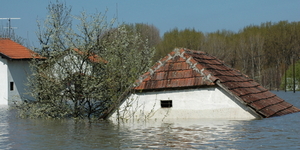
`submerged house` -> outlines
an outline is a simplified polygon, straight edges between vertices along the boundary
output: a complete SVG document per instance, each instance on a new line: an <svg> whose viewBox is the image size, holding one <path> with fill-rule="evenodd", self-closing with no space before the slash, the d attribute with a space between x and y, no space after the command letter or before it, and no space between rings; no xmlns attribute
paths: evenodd
<svg viewBox="0 0 300 150"><path fill-rule="evenodd" d="M11 103L13 102L11 101L21 101L21 99L26 99L30 98L29 95L25 94L26 93L25 88L26 90L25 82L26 84L28 74L30 74L29 61L34 58L41 58L38 54L27 48L7 38L0 38L0 105L7 105Z"/></svg>
<svg viewBox="0 0 300 150"><path fill-rule="evenodd" d="M55 70L57 71L63 76L70 74L75 74L79 73L83 71L86 73L90 73L92 70L93 63L105 63L107 62L94 53L90 52L86 52L78 49L79 48L71 48L61 52L60 54L56 54L56 56L54 56L59 58L55 64L53 64L53 70ZM62 63L64 65L58 65Z"/></svg>
<svg viewBox="0 0 300 150"><path fill-rule="evenodd" d="M135 92L122 102L117 110L111 113L110 119L119 117L122 119L157 119L180 118L217 118L244 119L265 118L283 115L300 111L299 109L286 102L237 70L230 68L220 60L204 52L185 49L176 49L170 53L155 64L148 72L141 76L134 88Z"/></svg>

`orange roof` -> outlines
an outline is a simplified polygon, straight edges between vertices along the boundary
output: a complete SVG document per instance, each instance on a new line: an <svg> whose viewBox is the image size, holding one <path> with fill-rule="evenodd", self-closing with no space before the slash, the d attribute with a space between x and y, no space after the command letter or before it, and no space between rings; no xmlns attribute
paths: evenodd
<svg viewBox="0 0 300 150"><path fill-rule="evenodd" d="M0 38L0 54L3 58L4 57L11 59L27 59L38 58L42 58L42 57L38 55L38 54L27 48L7 38Z"/></svg>
<svg viewBox="0 0 300 150"><path fill-rule="evenodd" d="M99 62L107 63L107 61L101 58L97 55L93 53L90 53L88 58L89 58L90 61L96 63L101 63ZM76 48L72 49L77 52L77 53L82 55L85 53Z"/></svg>
<svg viewBox="0 0 300 150"><path fill-rule="evenodd" d="M229 67L220 60L203 52L184 49L175 49L175 50L162 59L151 68L151 70L143 75L138 82L139 84L134 88L137 90L157 90L186 88L190 88L192 87L197 88L205 86L219 86L227 92L232 95L243 104L249 107L263 117L269 117L278 116L300 111L300 110L277 96L261 86L256 82L249 78L245 75L234 69Z"/></svg>

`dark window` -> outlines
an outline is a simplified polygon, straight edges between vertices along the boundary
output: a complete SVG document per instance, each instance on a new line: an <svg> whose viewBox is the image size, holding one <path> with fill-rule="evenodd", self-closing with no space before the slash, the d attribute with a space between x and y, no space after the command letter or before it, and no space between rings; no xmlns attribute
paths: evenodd
<svg viewBox="0 0 300 150"><path fill-rule="evenodd" d="M14 89L14 82L10 82L10 91L13 91Z"/></svg>
<svg viewBox="0 0 300 150"><path fill-rule="evenodd" d="M172 100L161 100L161 107L164 108L168 108L172 107Z"/></svg>

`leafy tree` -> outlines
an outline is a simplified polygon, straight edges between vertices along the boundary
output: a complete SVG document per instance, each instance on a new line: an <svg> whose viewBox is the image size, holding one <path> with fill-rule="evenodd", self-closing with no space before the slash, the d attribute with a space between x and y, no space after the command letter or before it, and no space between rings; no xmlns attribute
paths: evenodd
<svg viewBox="0 0 300 150"><path fill-rule="evenodd" d="M300 90L300 61L299 61L295 63L295 67L294 69L293 64L289 66L288 70L286 71L285 76L284 74L281 80L281 89L292 90L293 90L294 82L295 82L295 90ZM294 80L295 78L295 81Z"/></svg>
<svg viewBox="0 0 300 150"><path fill-rule="evenodd" d="M64 4L58 3L50 3L48 7L49 15L43 24L39 23L38 39L39 39L41 46L39 53L48 58L42 61L36 60L32 61L33 74L29 80L30 93L36 100L27 100L17 107L19 108L20 116L27 117L54 118L63 118L67 117L82 118L97 118L101 119L111 112L129 92L134 82L149 66L153 55L154 49L149 47L147 42L142 40L139 34L133 34L123 26L113 28L114 21L107 21L105 15L100 14L87 15L83 12L81 16L71 18L71 9ZM75 31L72 26L72 22L74 18L80 21Z"/></svg>
<svg viewBox="0 0 300 150"><path fill-rule="evenodd" d="M161 39L159 34L159 30L153 25L144 24L142 23L137 23L135 24L123 24L127 30L133 34L139 34L143 41L148 41L148 45L149 47L153 47L160 43Z"/></svg>
<svg viewBox="0 0 300 150"><path fill-rule="evenodd" d="M204 51L222 60L227 64L241 71L257 81L264 86L270 89L279 89L280 85L281 79L288 67L292 63L293 59L298 60L300 57L300 22L293 22L282 21L275 23L269 22L263 23L260 25L250 25L245 27L237 33L225 30L219 30L215 32L203 34L202 32L188 29L182 30L174 29L165 33L161 41L158 45L156 50L155 61L164 56L176 47L182 47L191 49Z"/></svg>
<svg viewBox="0 0 300 150"><path fill-rule="evenodd" d="M179 30L176 28L166 33L165 33L163 37L161 42L156 46L156 52L153 60L156 61L163 57L173 50L173 49L177 47L181 47L190 49L201 50L204 40L204 34L200 32L198 32L194 29L191 29Z"/></svg>

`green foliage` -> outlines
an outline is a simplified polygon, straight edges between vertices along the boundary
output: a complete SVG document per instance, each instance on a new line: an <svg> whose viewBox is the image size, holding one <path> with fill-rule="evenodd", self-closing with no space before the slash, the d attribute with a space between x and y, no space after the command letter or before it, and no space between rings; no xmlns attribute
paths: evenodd
<svg viewBox="0 0 300 150"><path fill-rule="evenodd" d="M295 63L295 70L293 70L293 64L289 66L288 70L286 72L282 77L281 82L281 86L280 84L281 89L292 90L293 90L294 82L295 82L295 90L300 90L300 61L299 61ZM294 80L295 78L295 81Z"/></svg>
<svg viewBox="0 0 300 150"><path fill-rule="evenodd" d="M153 59L154 61L158 61L159 59L163 57L170 52L176 47L182 47L190 49L201 50L203 43L204 38L204 34L200 32L198 32L194 29L187 29L180 31L176 28L166 33L165 33L163 37L161 42L156 46L156 50L155 55Z"/></svg>
<svg viewBox="0 0 300 150"><path fill-rule="evenodd" d="M141 23L137 23L135 24L123 24L123 25L126 29L128 31L132 34L140 34L140 39L141 37L143 41L148 41L147 43L149 47L153 47L160 43L161 39L160 38L159 31L154 25L150 25Z"/></svg>
<svg viewBox="0 0 300 150"><path fill-rule="evenodd" d="M202 32L196 31L193 29L188 29L182 30L174 29L165 33L160 44L156 48L156 54L153 60L157 61L171 51L176 47L181 47L191 49L204 51L222 60L227 64L241 71L257 81L264 86L270 89L278 89L280 85L282 75L286 69L285 66L291 65L291 57L299 58L300 50L300 22L293 22L281 21L277 23L266 22L258 26L253 25L247 26L237 33L225 30L220 30L215 32L203 34Z"/></svg>
<svg viewBox="0 0 300 150"><path fill-rule="evenodd" d="M43 101L38 102L30 101L25 101L21 104L16 106L16 107L18 111L18 115L22 118L46 118L44 119L50 118L48 119L53 118L58 119L71 117L70 113L71 115L72 113L70 108L68 105L64 105L60 103L56 104L52 103L48 103Z"/></svg>

